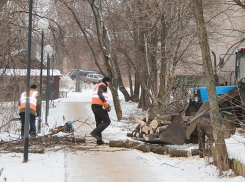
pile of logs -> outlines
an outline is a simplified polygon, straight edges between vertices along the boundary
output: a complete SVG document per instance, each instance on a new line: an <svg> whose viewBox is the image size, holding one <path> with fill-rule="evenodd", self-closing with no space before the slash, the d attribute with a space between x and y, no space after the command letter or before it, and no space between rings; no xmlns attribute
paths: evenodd
<svg viewBox="0 0 245 182"><path fill-rule="evenodd" d="M167 126L171 123L171 115L163 115L161 116L157 115L153 120L149 121L148 116L147 114L145 121L135 118L135 120L138 124L138 125L132 133L131 136L133 137L140 138L144 138L145 141L149 141L156 138L159 138L160 133L164 130L165 130Z"/></svg>

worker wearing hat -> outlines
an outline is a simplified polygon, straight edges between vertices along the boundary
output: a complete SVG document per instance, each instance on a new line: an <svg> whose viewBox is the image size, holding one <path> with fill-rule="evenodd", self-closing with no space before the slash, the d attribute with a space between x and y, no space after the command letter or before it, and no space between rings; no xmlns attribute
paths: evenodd
<svg viewBox="0 0 245 182"><path fill-rule="evenodd" d="M108 88L111 81L109 77L104 77L100 83L94 88L92 96L92 110L95 116L96 123L96 127L90 134L97 139L97 144L100 145L104 144L104 142L102 139L102 133L110 124L111 122L108 113L110 110L111 109L110 106L107 101L108 101Z"/></svg>
<svg viewBox="0 0 245 182"><path fill-rule="evenodd" d="M39 96L39 92L36 91L37 87L35 84L32 84L30 90L29 95L30 113L30 128L29 133L31 137L36 137L36 123L35 125L36 116L39 116L40 111L41 107L41 101ZM24 134L25 118L26 99L26 97L27 95L25 91L21 95L19 103L19 114L21 118L21 138L24 138Z"/></svg>

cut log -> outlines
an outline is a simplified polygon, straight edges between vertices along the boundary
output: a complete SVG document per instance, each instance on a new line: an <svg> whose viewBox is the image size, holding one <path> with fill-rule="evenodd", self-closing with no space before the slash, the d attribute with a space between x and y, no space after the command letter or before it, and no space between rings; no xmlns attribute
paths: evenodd
<svg viewBox="0 0 245 182"><path fill-rule="evenodd" d="M156 133L156 130L151 128L149 132L149 134L153 134Z"/></svg>
<svg viewBox="0 0 245 182"><path fill-rule="evenodd" d="M61 142L65 142L80 143L85 143L86 141L86 139L85 138L81 138L67 137L63 137L53 136L48 139L51 140L51 138L54 142L55 140ZM33 140L33 142L36 140L38 140L38 138L33 138L31 142L30 140L30 144Z"/></svg>
<svg viewBox="0 0 245 182"><path fill-rule="evenodd" d="M143 133L136 132L136 137L139 138L143 138Z"/></svg>
<svg viewBox="0 0 245 182"><path fill-rule="evenodd" d="M199 149L191 149L191 155L194 156L199 155L200 152Z"/></svg>
<svg viewBox="0 0 245 182"><path fill-rule="evenodd" d="M84 138L70 138L72 139L68 138L64 141L71 141L75 143L85 143L86 141L86 139Z"/></svg>
<svg viewBox="0 0 245 182"><path fill-rule="evenodd" d="M158 127L163 126L165 126L171 124L171 121L167 120L155 119L151 121L150 126L155 129Z"/></svg>
<svg viewBox="0 0 245 182"><path fill-rule="evenodd" d="M146 123L143 121L137 118L135 118L135 121L140 125L138 126L143 127Z"/></svg>
<svg viewBox="0 0 245 182"><path fill-rule="evenodd" d="M142 145L142 143L138 142L136 142L128 140L120 140L118 141L112 140L109 141L109 146L112 147L118 147L131 148L135 148L139 145Z"/></svg>
<svg viewBox="0 0 245 182"><path fill-rule="evenodd" d="M110 140L109 142L109 146L112 147L123 147L123 143L126 141L120 140Z"/></svg>
<svg viewBox="0 0 245 182"><path fill-rule="evenodd" d="M171 124L171 121L169 120L159 120L158 122L159 126L165 126Z"/></svg>
<svg viewBox="0 0 245 182"><path fill-rule="evenodd" d="M135 149L139 150L143 152L151 152L152 148L152 145L148 144L140 144L142 145L138 145Z"/></svg>
<svg viewBox="0 0 245 182"><path fill-rule="evenodd" d="M145 134L149 134L149 133L151 129L151 127L146 125L142 127L142 132L147 133Z"/></svg>
<svg viewBox="0 0 245 182"><path fill-rule="evenodd" d="M161 126L156 129L157 134L158 133L161 133L163 131L167 128L167 124L166 126Z"/></svg>
<svg viewBox="0 0 245 182"><path fill-rule="evenodd" d="M148 141L153 140L151 139L159 138L159 133L152 133L154 134L149 134L144 137L145 140Z"/></svg>
<svg viewBox="0 0 245 182"><path fill-rule="evenodd" d="M174 149L171 149L167 147L163 146L148 144L147 144L140 142L135 141L123 140L115 141L111 140L110 142L109 140L109 146L112 147L119 147L130 148L139 150L143 152L151 152L159 154L164 154L162 155L169 154L170 156L171 157L189 157L191 156L191 151ZM194 151L193 149L193 153L192 155L198 155L196 150Z"/></svg>
<svg viewBox="0 0 245 182"><path fill-rule="evenodd" d="M169 149L169 153L170 157L190 157L191 156L191 152L186 150L181 150L173 149Z"/></svg>
<svg viewBox="0 0 245 182"><path fill-rule="evenodd" d="M134 149L138 146L143 144L141 143L132 141L128 140L127 140L124 142L123 143L122 147L127 148L132 148Z"/></svg>
<svg viewBox="0 0 245 182"><path fill-rule="evenodd" d="M169 148L162 146L155 146L154 149L153 147L151 152L158 154L165 155L169 153Z"/></svg>
<svg viewBox="0 0 245 182"><path fill-rule="evenodd" d="M155 129L159 126L158 121L154 119L154 121L153 119L150 123L151 128Z"/></svg>

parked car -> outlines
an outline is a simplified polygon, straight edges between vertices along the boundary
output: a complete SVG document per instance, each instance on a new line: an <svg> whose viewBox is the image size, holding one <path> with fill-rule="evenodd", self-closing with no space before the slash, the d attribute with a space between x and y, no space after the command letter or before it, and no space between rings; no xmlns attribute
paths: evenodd
<svg viewBox="0 0 245 182"><path fill-rule="evenodd" d="M98 83L103 79L103 76L100 74L92 73L94 74L87 74L86 78L86 82L89 83L97 84Z"/></svg>
<svg viewBox="0 0 245 182"><path fill-rule="evenodd" d="M84 80L85 79L87 74L92 73L96 73L93 71L91 71L79 70L79 73L80 79ZM77 71L78 70L73 70L70 75L70 77L72 80L76 79Z"/></svg>
<svg viewBox="0 0 245 182"><path fill-rule="evenodd" d="M66 74L70 77L72 72L77 69L73 69Z"/></svg>

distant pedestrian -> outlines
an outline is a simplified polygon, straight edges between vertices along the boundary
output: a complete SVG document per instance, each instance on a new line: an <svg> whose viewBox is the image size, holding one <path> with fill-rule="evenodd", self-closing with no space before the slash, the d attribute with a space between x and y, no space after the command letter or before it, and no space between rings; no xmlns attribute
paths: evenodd
<svg viewBox="0 0 245 182"><path fill-rule="evenodd" d="M39 116L41 107L41 101L39 96L39 92L36 91L37 87L35 84L32 84L30 90L29 95L30 113L30 128L29 133L32 138L36 137L36 123L35 125L36 116ZM21 137L23 140L24 136L25 120L26 96L28 96L27 95L26 91L25 93L24 91L21 95L19 103L19 114L21 118Z"/></svg>
<svg viewBox="0 0 245 182"><path fill-rule="evenodd" d="M108 113L109 112L111 108L107 101L108 101L108 89L110 82L111 81L109 77L104 77L100 83L96 85L96 86L93 91L92 98L92 110L95 116L96 123L96 127L90 134L97 139L97 144L100 145L104 144L104 142L102 139L102 133L110 124L111 122Z"/></svg>

